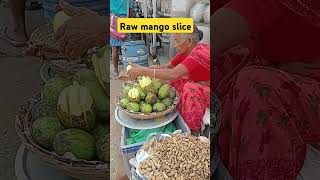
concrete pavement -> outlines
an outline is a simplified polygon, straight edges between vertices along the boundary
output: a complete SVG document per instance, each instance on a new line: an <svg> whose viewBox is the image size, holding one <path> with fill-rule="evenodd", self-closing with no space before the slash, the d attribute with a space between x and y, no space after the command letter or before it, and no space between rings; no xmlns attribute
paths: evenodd
<svg viewBox="0 0 320 180"><path fill-rule="evenodd" d="M16 135L15 128L15 116L18 109L24 102L40 89L41 80L39 74L40 64L35 58L29 57L23 57L21 54L22 49L16 48L9 45L4 41L0 39L0 80L1 84L0 89L0 180L16 180L14 169L15 165L15 156L20 143ZM26 15L27 27L29 34L36 27L42 23L41 11L27 11ZM9 9L0 7L0 26L7 25L10 21Z"/></svg>

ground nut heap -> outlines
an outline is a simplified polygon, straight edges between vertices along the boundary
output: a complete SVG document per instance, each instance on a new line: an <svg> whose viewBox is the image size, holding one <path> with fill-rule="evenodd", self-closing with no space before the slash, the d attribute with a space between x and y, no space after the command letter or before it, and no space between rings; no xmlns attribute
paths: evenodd
<svg viewBox="0 0 320 180"><path fill-rule="evenodd" d="M205 180L209 179L210 169L210 148L208 143L201 142L197 137L189 136L176 135L172 135L173 137L158 142L153 151L151 157L140 163L139 167L139 173L147 177L152 180L170 179L175 180L195 180L193 179L201 180Z"/></svg>

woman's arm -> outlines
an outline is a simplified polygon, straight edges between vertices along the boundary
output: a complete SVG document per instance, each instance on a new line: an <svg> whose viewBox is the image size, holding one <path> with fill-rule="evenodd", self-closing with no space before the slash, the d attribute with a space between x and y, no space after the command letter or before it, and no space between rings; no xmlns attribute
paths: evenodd
<svg viewBox="0 0 320 180"><path fill-rule="evenodd" d="M223 8L221 8L214 13L212 17L213 27L213 35L211 44L213 45L213 57L217 57L218 56L225 51L249 38L250 34L249 26L244 18L241 16L236 12L231 9Z"/></svg>
<svg viewBox="0 0 320 180"><path fill-rule="evenodd" d="M188 72L184 65L178 64L175 68L171 69L151 69L147 67L145 67L133 65L134 66L133 68L129 70L128 75L131 78L135 79L139 76L145 76L154 77L163 80L175 80L187 74L188 74Z"/></svg>
<svg viewBox="0 0 320 180"><path fill-rule="evenodd" d="M152 66L149 68L154 69L171 69L175 67L169 62L169 63L162 65Z"/></svg>

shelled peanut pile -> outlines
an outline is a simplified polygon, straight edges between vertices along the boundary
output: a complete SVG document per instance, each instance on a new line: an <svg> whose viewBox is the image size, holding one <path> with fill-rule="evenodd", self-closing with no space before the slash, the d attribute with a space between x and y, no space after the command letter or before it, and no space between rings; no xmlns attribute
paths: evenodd
<svg viewBox="0 0 320 180"><path fill-rule="evenodd" d="M144 161L140 163L139 167L139 171L141 175L145 176L152 180L170 179L175 180L190 180L194 179L201 180L205 180L209 179L210 173L210 150L209 143L199 141L199 138L193 136L173 135L172 134L172 138L168 138L161 141L157 143L150 157Z"/></svg>

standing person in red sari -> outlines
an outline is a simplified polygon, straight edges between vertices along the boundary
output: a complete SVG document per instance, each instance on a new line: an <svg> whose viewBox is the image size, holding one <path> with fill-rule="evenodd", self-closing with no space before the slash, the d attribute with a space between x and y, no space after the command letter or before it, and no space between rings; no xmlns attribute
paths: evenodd
<svg viewBox="0 0 320 180"><path fill-rule="evenodd" d="M303 166L306 153L306 147L320 142L320 51L318 44L320 40L320 0L231 0L221 8L216 11L212 17L214 23L213 36L212 40L214 61L213 60L214 89L220 99L222 108L222 125L219 137L219 146L222 159L232 177L236 180L284 180L295 179Z"/></svg>
<svg viewBox="0 0 320 180"><path fill-rule="evenodd" d="M128 75L131 79L135 79L139 76L145 76L154 77L163 80L169 80L171 85L175 87L179 94L180 98L180 102L178 106L179 111L194 135L198 135L200 131L202 119L205 113L205 109L210 107L210 49L207 45L199 43L203 35L201 31L194 25L194 32L190 34L176 34L175 37L176 48L178 53L168 64L157 66L147 67L143 67L135 64L131 64L132 68L128 71Z"/></svg>

